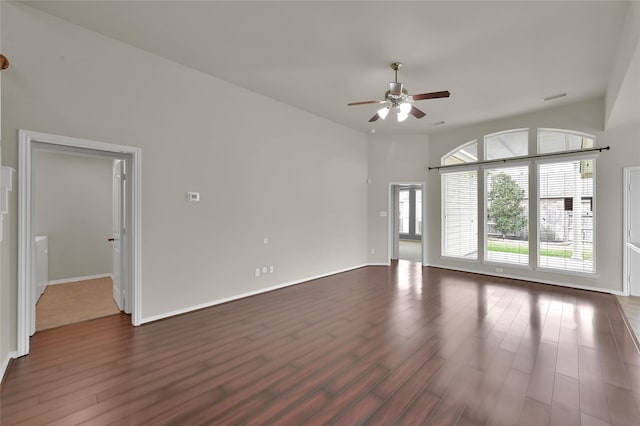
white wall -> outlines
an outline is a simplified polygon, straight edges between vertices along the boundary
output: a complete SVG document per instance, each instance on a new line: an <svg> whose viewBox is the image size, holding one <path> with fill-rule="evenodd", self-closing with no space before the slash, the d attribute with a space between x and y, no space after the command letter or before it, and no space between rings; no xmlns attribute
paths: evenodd
<svg viewBox="0 0 640 426"><path fill-rule="evenodd" d="M426 190L429 177L426 168L429 161L429 138L425 135L402 135L376 134L369 137L369 177L372 183L368 185L368 254L369 262L387 264L389 260L388 250L389 244L389 218L393 216L389 210L389 192L391 183L424 183ZM429 223L429 217L432 206L429 200L423 207L423 223ZM387 217L380 216L380 212L387 212ZM428 234L424 236L427 240L432 237Z"/></svg>
<svg viewBox="0 0 640 426"><path fill-rule="evenodd" d="M142 148L142 320L211 301L366 264L366 196L367 156L366 136L326 120L46 15L23 5L3 2L2 28L4 53L12 59L12 71L3 75L3 163L17 168L17 132L19 128ZM10 258L10 277L2 283L9 300L8 329L15 330L17 259ZM17 253L17 222L12 222L3 253ZM274 265L276 272L255 279L254 267ZM186 191L200 191L201 203L187 203ZM11 217L17 216L16 197L13 193ZM7 338L15 348L15 331Z"/></svg>
<svg viewBox="0 0 640 426"><path fill-rule="evenodd" d="M112 246L107 240L112 233L112 160L108 159L46 152L36 152L34 156L34 182L35 227L36 235L48 235L49 280L56 280L112 273Z"/></svg>

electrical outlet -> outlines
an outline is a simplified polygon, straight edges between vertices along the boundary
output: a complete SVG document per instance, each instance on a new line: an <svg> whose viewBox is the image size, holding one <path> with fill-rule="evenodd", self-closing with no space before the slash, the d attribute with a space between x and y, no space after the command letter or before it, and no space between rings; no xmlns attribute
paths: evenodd
<svg viewBox="0 0 640 426"><path fill-rule="evenodd" d="M255 277L259 277L260 275L260 268L255 268Z"/></svg>
<svg viewBox="0 0 640 426"><path fill-rule="evenodd" d="M504 271L504 269L502 268L495 268L495 271L498 273L503 273Z"/></svg>
<svg viewBox="0 0 640 426"><path fill-rule="evenodd" d="M373 248L371 248L371 254L374 255L375 253L375 249Z"/></svg>
<svg viewBox="0 0 640 426"><path fill-rule="evenodd" d="M269 271L268 270L266 266L263 266L262 269L262 273L265 274Z"/></svg>
<svg viewBox="0 0 640 426"><path fill-rule="evenodd" d="M272 273L274 272L274 267L272 264L269 268L269 272Z"/></svg>

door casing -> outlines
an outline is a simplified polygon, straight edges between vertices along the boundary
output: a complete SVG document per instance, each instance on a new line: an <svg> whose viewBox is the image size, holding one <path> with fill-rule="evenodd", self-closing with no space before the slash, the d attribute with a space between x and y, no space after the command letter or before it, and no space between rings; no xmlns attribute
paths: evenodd
<svg viewBox="0 0 640 426"><path fill-rule="evenodd" d="M388 212L391 212L388 216L388 253L387 257L389 265L392 259L398 259L399 226L398 195L400 187L405 186L413 186L422 188L422 220L421 239L422 265L427 266L426 257L427 259L426 242L428 239L426 225L428 221L426 205L426 182L390 182L388 192Z"/></svg>
<svg viewBox="0 0 640 426"><path fill-rule="evenodd" d="M19 130L19 182L18 195L19 199L18 214L19 229L18 240L18 310L17 333L17 356L29 354L29 337L33 334L35 323L35 307L32 303L33 280L35 280L35 248L34 199L33 177L34 169L33 155L34 150L43 151L73 153L78 155L97 156L125 160L128 173L126 181L126 208L123 216L127 229L127 244L123 249L126 253L125 270L127 286L126 292L131 305L131 319L134 326L141 324L141 199L141 149L132 147L24 130Z"/></svg>
<svg viewBox="0 0 640 426"><path fill-rule="evenodd" d="M626 296L632 295L637 296L638 288L631 288L631 284L630 279L632 267L630 259L632 250L636 249L632 245L630 240L631 236L629 234L632 227L632 208L631 191L630 187L633 175L640 172L640 166L623 167L623 256L623 286L622 294ZM634 276L636 283L640 281L638 277ZM637 241L632 242L637 243Z"/></svg>

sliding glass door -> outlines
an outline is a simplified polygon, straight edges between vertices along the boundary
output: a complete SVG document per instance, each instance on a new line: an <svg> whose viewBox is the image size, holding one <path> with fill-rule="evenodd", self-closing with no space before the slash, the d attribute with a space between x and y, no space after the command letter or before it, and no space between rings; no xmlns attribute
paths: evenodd
<svg viewBox="0 0 640 426"><path fill-rule="evenodd" d="M399 223L399 239L420 240L422 231L422 189L417 187L401 187L398 194L399 210L398 225Z"/></svg>

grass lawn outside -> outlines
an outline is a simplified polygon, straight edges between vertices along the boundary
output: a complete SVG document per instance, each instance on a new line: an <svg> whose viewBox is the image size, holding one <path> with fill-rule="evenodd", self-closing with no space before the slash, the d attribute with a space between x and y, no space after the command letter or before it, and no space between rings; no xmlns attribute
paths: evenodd
<svg viewBox="0 0 640 426"><path fill-rule="evenodd" d="M512 253L517 254L528 254L528 242L524 241L503 240L497 241L491 239L488 243L488 251ZM558 247L559 248L541 248L540 253L541 256L557 257L562 258L572 258L572 250ZM592 260L592 250L585 249L583 252L583 260Z"/></svg>

